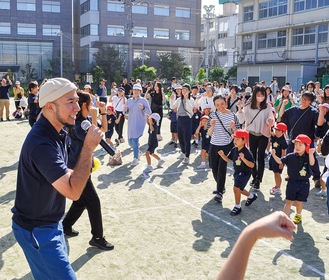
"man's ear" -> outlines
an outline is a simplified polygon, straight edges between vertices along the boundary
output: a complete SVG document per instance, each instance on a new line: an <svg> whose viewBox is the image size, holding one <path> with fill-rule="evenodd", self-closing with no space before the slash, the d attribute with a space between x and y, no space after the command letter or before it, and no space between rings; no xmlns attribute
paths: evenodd
<svg viewBox="0 0 329 280"><path fill-rule="evenodd" d="M55 104L53 102L49 102L47 103L46 103L44 107L48 110L46 111L52 112L56 112L55 109L56 111L55 107L56 108Z"/></svg>

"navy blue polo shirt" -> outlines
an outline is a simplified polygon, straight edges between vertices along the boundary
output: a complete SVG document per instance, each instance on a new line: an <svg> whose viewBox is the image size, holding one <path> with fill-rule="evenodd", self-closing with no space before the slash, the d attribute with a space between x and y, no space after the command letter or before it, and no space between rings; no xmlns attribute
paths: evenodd
<svg viewBox="0 0 329 280"><path fill-rule="evenodd" d="M9 99L10 95L9 97L9 90L11 86L12 85L1 86L0 84L0 99Z"/></svg>
<svg viewBox="0 0 329 280"><path fill-rule="evenodd" d="M244 147L240 150L239 151L237 147L233 147L232 149L227 156L228 156L229 159L233 161L234 170L234 174L238 174L241 172L245 173L245 175L248 175L252 173L252 168L248 167L240 158L239 154L242 153L244 154L245 159L251 162L254 162L254 159L252 154L248 148Z"/></svg>
<svg viewBox="0 0 329 280"><path fill-rule="evenodd" d="M112 115L108 115L106 116L107 118L108 127L108 131L113 131L115 124L115 120L116 122L117 118L113 113Z"/></svg>
<svg viewBox="0 0 329 280"><path fill-rule="evenodd" d="M286 165L287 167L287 171L289 178L289 179L298 180L307 180L311 177L311 172L309 162L309 156L306 152L301 156L299 156L298 153L290 153L285 156L285 157L281 158L282 163Z"/></svg>
<svg viewBox="0 0 329 280"><path fill-rule="evenodd" d="M155 124L153 124L154 131L153 129L153 131L149 129L148 131L149 135L148 142L148 146L154 148L154 150L157 146L158 148L158 138L157 140L158 129L159 127Z"/></svg>
<svg viewBox="0 0 329 280"><path fill-rule="evenodd" d="M276 151L276 155L280 158L282 157L282 150L286 150L288 146L284 136L283 135L280 137L276 137L275 135L270 137L272 138L270 139L272 148L273 149Z"/></svg>
<svg viewBox="0 0 329 280"><path fill-rule="evenodd" d="M42 114L40 118L35 124L27 136L22 147L18 167L16 195L14 207L12 209L14 222L23 228L30 231L35 227L59 222L65 211L65 197L56 190L52 184L68 172L67 163L68 159L66 145L66 132L62 129L59 134L48 120Z"/></svg>
<svg viewBox="0 0 329 280"><path fill-rule="evenodd" d="M37 116L39 112L39 104L34 102L38 97L38 95L36 94L29 93L28 98L28 106L30 110L30 115L34 115Z"/></svg>

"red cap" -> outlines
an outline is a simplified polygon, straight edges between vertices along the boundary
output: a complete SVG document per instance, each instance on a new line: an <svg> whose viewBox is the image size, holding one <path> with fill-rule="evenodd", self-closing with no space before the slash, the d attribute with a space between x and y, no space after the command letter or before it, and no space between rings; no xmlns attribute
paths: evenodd
<svg viewBox="0 0 329 280"><path fill-rule="evenodd" d="M312 142L312 141L307 135L303 134L299 134L294 140L293 142L295 143L296 141L299 142L304 143L306 146L306 153L309 153L310 146Z"/></svg>
<svg viewBox="0 0 329 280"><path fill-rule="evenodd" d="M275 129L283 131L285 133L287 130L287 125L284 123L277 123L274 128Z"/></svg>
<svg viewBox="0 0 329 280"><path fill-rule="evenodd" d="M209 117L205 115L201 117L200 120L201 121L205 119L208 121L209 119Z"/></svg>
<svg viewBox="0 0 329 280"><path fill-rule="evenodd" d="M249 138L249 132L243 129L239 129L232 135L234 139L235 138L245 138L247 141Z"/></svg>
<svg viewBox="0 0 329 280"><path fill-rule="evenodd" d="M114 112L114 106L109 105L108 107L107 105L107 110L110 110Z"/></svg>

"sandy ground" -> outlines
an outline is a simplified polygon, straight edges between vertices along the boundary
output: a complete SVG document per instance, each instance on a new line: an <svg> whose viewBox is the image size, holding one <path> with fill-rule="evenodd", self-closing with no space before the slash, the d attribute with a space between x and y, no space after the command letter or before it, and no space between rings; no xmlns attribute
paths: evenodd
<svg viewBox="0 0 329 280"><path fill-rule="evenodd" d="M163 141L159 143L158 153L166 160L163 168L155 169L147 179L141 174L147 162L143 156L139 165L133 168L128 165L132 159L132 152L126 143L120 145L124 161L123 165L115 167L107 166L108 156L100 157L103 165L91 176L101 199L105 237L116 246L113 251L105 252L89 246L88 242L91 238L89 221L86 211L73 228L81 232L78 237L67 239L69 249L70 259L79 279L196 279L213 279L227 257L242 229L253 221L269 213L283 208L284 196L269 196L269 190L273 185L273 174L266 169L258 200L249 208L244 207L241 215L234 217L229 216L230 209L234 206L232 187L232 166L228 167L227 189L222 206L215 202L212 193L215 184L210 170L198 171L194 168L200 164L199 150L192 149L191 164L185 166L177 159L178 151L166 144L170 141L169 121L164 119ZM325 199L314 196L317 190L312 187L311 194L303 212L303 223L299 226L293 242L280 239L262 240L257 243L252 252L245 279L302 279L311 277L315 279L329 279L329 274L326 269L329 264L329 243L324 236L329 233L328 218ZM18 159L22 143L30 128L26 120L20 121L0 122L0 155L0 279L33 279L24 256L11 231L11 209L14 202ZM147 133L140 140L142 152L146 150ZM68 199L67 208L72 203ZM94 152L97 156L99 149Z"/></svg>

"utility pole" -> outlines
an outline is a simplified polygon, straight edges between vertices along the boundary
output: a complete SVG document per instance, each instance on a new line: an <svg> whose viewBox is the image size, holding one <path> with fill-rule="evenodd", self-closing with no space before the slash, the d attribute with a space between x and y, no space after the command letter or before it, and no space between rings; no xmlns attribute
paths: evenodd
<svg viewBox="0 0 329 280"><path fill-rule="evenodd" d="M126 0L125 3L125 12L127 16L127 20L125 26L126 35L128 39L127 61L127 72L128 78L130 78L132 73L133 49L132 51L132 36L134 24L132 20L132 2L134 2L134 0Z"/></svg>
<svg viewBox="0 0 329 280"><path fill-rule="evenodd" d="M204 5L203 7L206 12L206 17L207 29L206 46L206 79L208 79L209 75L209 42L210 24L210 17L212 10L216 7L213 5Z"/></svg>

